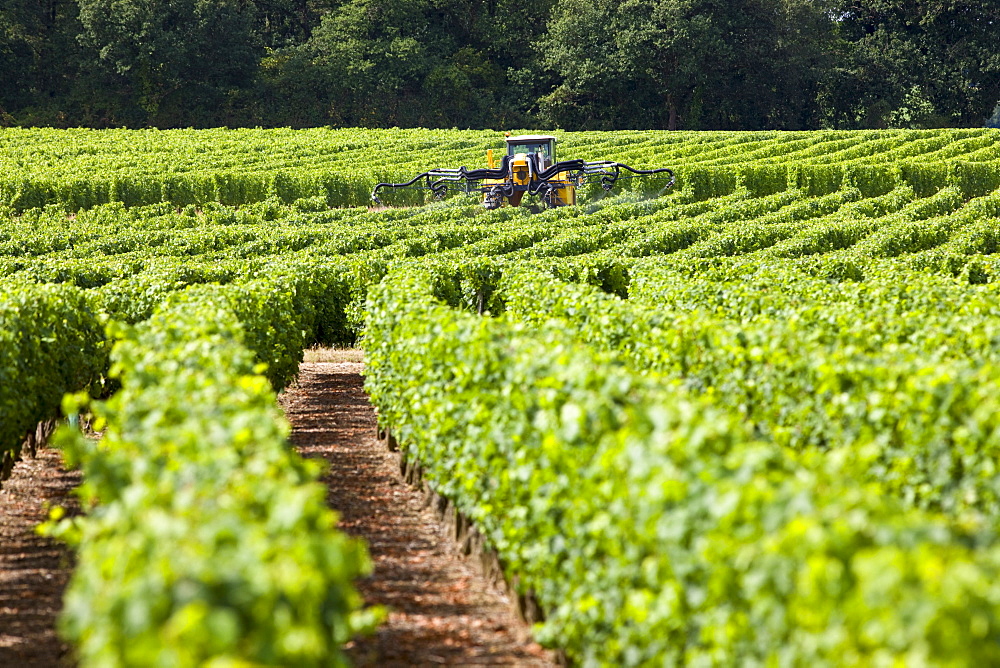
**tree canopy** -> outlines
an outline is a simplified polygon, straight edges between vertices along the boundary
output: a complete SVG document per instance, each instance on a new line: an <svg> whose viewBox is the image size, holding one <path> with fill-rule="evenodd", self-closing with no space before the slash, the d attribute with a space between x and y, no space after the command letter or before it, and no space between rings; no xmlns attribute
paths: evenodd
<svg viewBox="0 0 1000 668"><path fill-rule="evenodd" d="M507 127L537 125L571 128L784 129L980 126L993 116L1000 101L1000 54L995 37L1000 25L1000 3L939 0L917 3L889 0L545 0L532 3L492 0L6 0L0 16L0 124L121 126L312 125Z"/></svg>
<svg viewBox="0 0 1000 668"><path fill-rule="evenodd" d="M541 61L557 75L558 86L541 101L544 114L554 122L567 121L581 127L645 127L734 129L738 128L805 127L812 123L813 104L831 41L828 15L810 0L640 0L573 0L562 4L548 31Z"/></svg>

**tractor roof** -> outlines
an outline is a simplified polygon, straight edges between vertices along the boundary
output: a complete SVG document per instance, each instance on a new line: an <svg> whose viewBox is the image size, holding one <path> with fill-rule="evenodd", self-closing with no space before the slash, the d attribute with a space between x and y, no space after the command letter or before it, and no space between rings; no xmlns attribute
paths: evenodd
<svg viewBox="0 0 1000 668"><path fill-rule="evenodd" d="M556 140L556 136L544 135L520 135L522 136L510 137L506 137L505 140L508 144L513 143L518 143L539 142L552 140Z"/></svg>

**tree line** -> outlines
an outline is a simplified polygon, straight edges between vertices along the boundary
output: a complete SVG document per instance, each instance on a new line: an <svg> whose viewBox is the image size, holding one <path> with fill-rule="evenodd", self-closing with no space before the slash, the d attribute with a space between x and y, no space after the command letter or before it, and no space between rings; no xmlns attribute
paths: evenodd
<svg viewBox="0 0 1000 668"><path fill-rule="evenodd" d="M842 129L1000 125L1000 1L910 0L537 0L79 0L4 0L0 13L0 124L107 127L318 126L510 128L544 126L572 129Z"/></svg>

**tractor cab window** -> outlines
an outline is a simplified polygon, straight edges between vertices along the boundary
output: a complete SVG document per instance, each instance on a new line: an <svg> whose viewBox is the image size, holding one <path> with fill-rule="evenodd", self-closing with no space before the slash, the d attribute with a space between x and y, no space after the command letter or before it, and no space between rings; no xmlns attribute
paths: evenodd
<svg viewBox="0 0 1000 668"><path fill-rule="evenodd" d="M552 156L551 147L548 142L539 142L535 143L513 144L508 145L508 154L512 156L518 153L523 153L528 154L532 153L541 154L550 160Z"/></svg>
<svg viewBox="0 0 1000 668"><path fill-rule="evenodd" d="M535 154L538 160L538 164L544 169L552 165L553 161L552 148L552 142L542 141L536 142L514 143L508 144L508 155L512 156L519 153L530 154Z"/></svg>

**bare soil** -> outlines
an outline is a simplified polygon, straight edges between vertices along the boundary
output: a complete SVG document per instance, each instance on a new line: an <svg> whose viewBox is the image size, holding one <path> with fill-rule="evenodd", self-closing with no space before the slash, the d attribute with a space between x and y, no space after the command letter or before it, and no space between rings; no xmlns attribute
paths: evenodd
<svg viewBox="0 0 1000 668"><path fill-rule="evenodd" d="M27 458L15 466L11 477L0 490L0 666L71 666L69 647L58 639L55 630L56 617L61 609L62 596L70 576L72 564L72 553L63 543L36 535L34 526L48 518L48 508L59 505L71 512L79 512L79 504L70 491L80 483L79 472L66 472L62 465L60 453L52 448L40 448L36 458Z"/></svg>
<svg viewBox="0 0 1000 668"><path fill-rule="evenodd" d="M330 467L324 481L329 485L329 504L340 513L342 530L366 541L375 566L374 573L357 584L368 605L382 605L391 609L387 620L374 637L356 640L347 647L352 660L360 666L491 665L514 666L554 666L554 656L532 641L527 627L515 617L506 594L493 588L471 564L460 557L455 543L430 509L426 508L421 494L401 480L397 460L375 438L375 415L363 389L361 362L308 362L301 365L298 383L282 396L281 403L293 427L292 442L304 456L324 458Z"/></svg>

